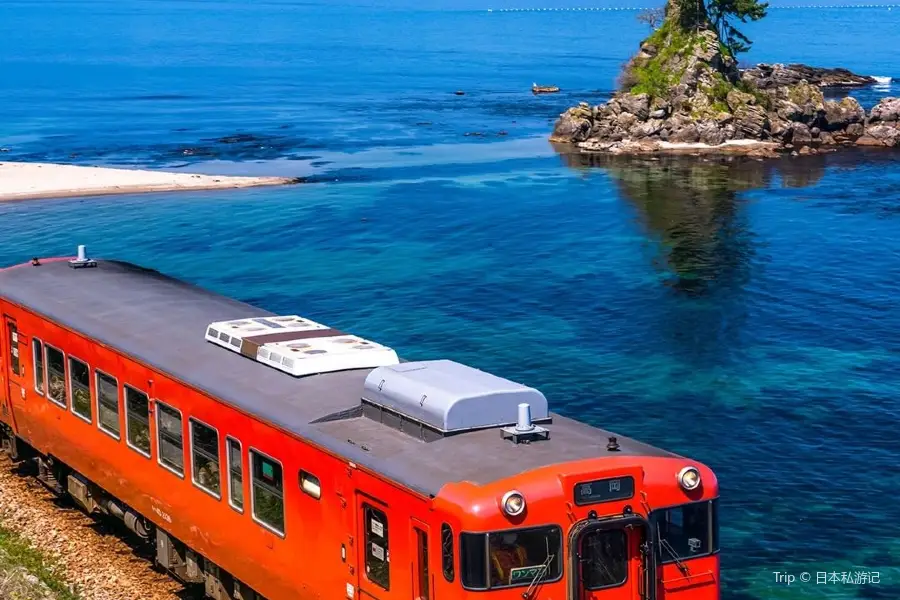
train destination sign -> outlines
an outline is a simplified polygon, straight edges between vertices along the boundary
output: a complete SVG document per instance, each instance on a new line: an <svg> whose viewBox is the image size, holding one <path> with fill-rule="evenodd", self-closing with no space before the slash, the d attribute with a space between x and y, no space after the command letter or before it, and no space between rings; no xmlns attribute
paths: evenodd
<svg viewBox="0 0 900 600"><path fill-rule="evenodd" d="M547 569L547 565L542 565L514 568L510 570L509 584L533 581Z"/></svg>
<svg viewBox="0 0 900 600"><path fill-rule="evenodd" d="M580 483L575 486L575 505L583 505L629 499L634 495L634 479L630 476L621 476L623 477L612 478Z"/></svg>

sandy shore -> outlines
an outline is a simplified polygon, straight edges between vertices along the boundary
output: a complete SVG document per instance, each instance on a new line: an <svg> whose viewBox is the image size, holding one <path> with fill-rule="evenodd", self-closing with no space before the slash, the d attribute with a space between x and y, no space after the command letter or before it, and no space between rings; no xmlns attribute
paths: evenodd
<svg viewBox="0 0 900 600"><path fill-rule="evenodd" d="M39 163L22 163L0 162L0 201L32 199L154 192L225 189L294 184L297 179L278 177L250 177L216 176L156 171L105 168Z"/></svg>

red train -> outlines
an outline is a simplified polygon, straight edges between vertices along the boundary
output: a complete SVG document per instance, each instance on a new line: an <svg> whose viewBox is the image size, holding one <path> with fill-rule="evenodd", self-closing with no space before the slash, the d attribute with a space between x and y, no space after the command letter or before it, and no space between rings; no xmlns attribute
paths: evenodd
<svg viewBox="0 0 900 600"><path fill-rule="evenodd" d="M16 460L36 460L40 480L60 494L68 494L88 512L111 514L156 548L156 562L184 582L203 586L210 598L437 600L469 598L572 600L711 600L719 598L718 486L713 471L700 463L550 412L545 397L537 390L452 361L405 362L387 347L297 316L278 316L129 263L85 258L82 247L77 258L38 259L0 270L0 420L4 447Z"/></svg>

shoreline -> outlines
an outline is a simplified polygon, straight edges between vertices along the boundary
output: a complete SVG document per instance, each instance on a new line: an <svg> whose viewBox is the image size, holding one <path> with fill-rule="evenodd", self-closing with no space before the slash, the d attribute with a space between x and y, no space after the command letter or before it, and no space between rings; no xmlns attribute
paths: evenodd
<svg viewBox="0 0 900 600"><path fill-rule="evenodd" d="M71 165L50 163L0 162L0 202L27 200L163 192L218 190L268 186L279 186L300 183L299 178L275 177L215 176L192 173Z"/></svg>

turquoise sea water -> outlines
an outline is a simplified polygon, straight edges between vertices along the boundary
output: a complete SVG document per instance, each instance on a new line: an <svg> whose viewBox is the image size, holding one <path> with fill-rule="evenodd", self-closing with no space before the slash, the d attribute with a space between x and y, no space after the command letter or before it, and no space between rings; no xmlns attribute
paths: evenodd
<svg viewBox="0 0 900 600"><path fill-rule="evenodd" d="M702 460L715 469L721 482L724 598L900 598L900 435L900 153L858 152L780 161L618 160L559 156L544 140L557 114L577 100L597 102L611 94L619 68L645 33L631 11L489 13L478 6L337 6L294 2L85 0L49 2L5 0L0 12L0 158L306 176L314 183L279 189L0 204L0 263L20 262L36 254L69 254L82 242L93 254L133 260L279 312L297 312L393 346L408 358L450 357L540 388L557 410ZM746 26L756 44L747 61L800 61L881 76L899 76L900 9L773 9L766 21ZM815 584L817 572L879 572L878 584ZM813 573L813 582L788 586L775 582L774 571ZM900 83L855 93L867 105L900 90ZM531 82L562 85L561 95L533 97Z"/></svg>

